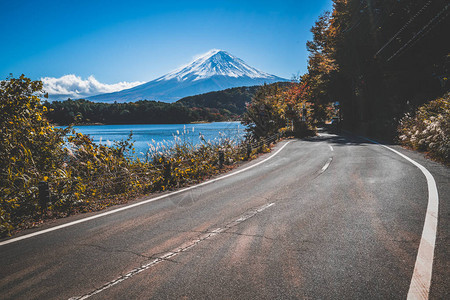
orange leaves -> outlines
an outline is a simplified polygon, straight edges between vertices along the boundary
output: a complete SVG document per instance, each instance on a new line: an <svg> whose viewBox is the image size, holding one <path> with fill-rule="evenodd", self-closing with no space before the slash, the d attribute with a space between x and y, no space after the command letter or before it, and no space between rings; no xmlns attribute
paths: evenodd
<svg viewBox="0 0 450 300"><path fill-rule="evenodd" d="M310 125L299 126L300 123L308 123L309 121L305 114L305 108L309 107L310 91L309 82L303 79L298 82L293 82L285 84L281 87L277 85L263 85L252 100L251 104L247 106L247 112L244 119L244 124L249 125L249 130L254 137L266 137L277 133L285 127L294 128L309 128Z"/></svg>

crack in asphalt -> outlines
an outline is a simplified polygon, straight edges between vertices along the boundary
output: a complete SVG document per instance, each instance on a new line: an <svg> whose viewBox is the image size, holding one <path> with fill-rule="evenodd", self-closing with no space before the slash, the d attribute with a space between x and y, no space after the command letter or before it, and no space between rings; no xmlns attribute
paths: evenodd
<svg viewBox="0 0 450 300"><path fill-rule="evenodd" d="M262 235L252 234L247 234L235 232L225 232L225 231L221 233L228 234L241 236L254 237L261 238L270 240L273 241L278 239L274 238L273 238Z"/></svg>
<svg viewBox="0 0 450 300"><path fill-rule="evenodd" d="M132 270L125 274L121 274L119 277L88 293L82 296L71 297L69 300L76 300L86 299L94 295L98 294L107 289L118 284L123 281L132 277L140 273L161 262L165 261L176 262L170 259L171 258L194 247L201 242L221 233L243 222L270 207L275 203L268 203L260 207L251 209L243 214L237 219L227 224L222 228L218 228L201 234L196 239L189 241L170 251L160 256L153 258L131 251L118 249L111 249L97 245L85 244L83 245L94 247L103 251L114 252L112 251L123 252L127 252L141 257L145 257L153 260ZM237 233L229 233L233 235Z"/></svg>
<svg viewBox="0 0 450 300"><path fill-rule="evenodd" d="M76 245L82 246L91 247L104 252L111 253L115 252L120 253L129 253L137 256L142 257L146 259L153 259L153 257L144 255L143 254L128 250L110 248L94 244L78 244Z"/></svg>
<svg viewBox="0 0 450 300"><path fill-rule="evenodd" d="M252 234L248 234L236 232L233 232L227 231L232 228L230 227L220 232L217 232L217 234L223 234L238 235L242 236L255 237L267 239L272 240L277 240L279 239L269 237L262 235ZM204 230L206 231L194 231L196 230L185 231L171 230L172 232L183 233L199 233L201 234L210 233L214 231ZM200 237L200 236L201 235L197 236Z"/></svg>

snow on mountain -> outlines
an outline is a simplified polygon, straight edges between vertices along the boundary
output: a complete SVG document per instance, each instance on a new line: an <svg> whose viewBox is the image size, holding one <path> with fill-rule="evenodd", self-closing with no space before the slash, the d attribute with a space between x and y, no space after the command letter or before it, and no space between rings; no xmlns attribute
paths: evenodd
<svg viewBox="0 0 450 300"><path fill-rule="evenodd" d="M218 75L233 77L241 77L246 76L252 78L275 78L275 76L269 74L258 70L248 65L240 59L224 51L215 49L211 50L188 65L167 74L157 79L157 81L168 80L175 78L180 81L185 80L193 79L193 81L202 79Z"/></svg>
<svg viewBox="0 0 450 300"><path fill-rule="evenodd" d="M88 97L88 100L99 102L108 102L112 101L123 102L127 102L141 100L155 100L167 102L173 102L184 97L235 87L244 86L260 85L266 83L278 82L287 80L258 70L250 66L240 59L222 50L213 49L195 60L191 63L154 80L135 87L117 92L104 94Z"/></svg>

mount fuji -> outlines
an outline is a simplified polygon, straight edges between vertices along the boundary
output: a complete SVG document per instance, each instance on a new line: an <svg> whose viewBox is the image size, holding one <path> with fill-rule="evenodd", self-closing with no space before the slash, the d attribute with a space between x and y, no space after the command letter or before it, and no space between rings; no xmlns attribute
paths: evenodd
<svg viewBox="0 0 450 300"><path fill-rule="evenodd" d="M250 66L240 59L222 50L213 49L208 52L184 67L180 68L154 80L134 87L116 92L97 95L85 98L88 100L96 102L128 102L142 100L156 100L166 102L173 102L184 97L241 86L250 86L274 83L289 80L260 71Z"/></svg>

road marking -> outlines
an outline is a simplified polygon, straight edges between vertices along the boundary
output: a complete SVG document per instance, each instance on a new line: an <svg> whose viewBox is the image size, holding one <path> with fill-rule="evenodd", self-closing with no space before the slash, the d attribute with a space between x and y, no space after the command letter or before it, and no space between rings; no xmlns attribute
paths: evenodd
<svg viewBox="0 0 450 300"><path fill-rule="evenodd" d="M222 228L218 228L210 232L206 232L202 235L195 239L185 243L166 253L161 256L156 258L145 264L132 270L126 274L119 277L105 284L101 287L86 294L82 296L78 296L69 298L69 300L81 300L89 298L106 290L148 269L152 267L161 262L165 261L174 257L181 253L186 251L194 247L200 243L243 222L270 207L276 203L269 203L257 208L249 211L245 213L237 219L227 224Z"/></svg>
<svg viewBox="0 0 450 300"><path fill-rule="evenodd" d="M205 185L210 184L241 173L257 166L273 158L285 148L291 141L287 141L284 145L269 157L259 162L247 167L232 173L192 186L160 196L129 205L109 211L85 218L67 223L43 230L10 239L0 242L0 246L12 243L50 232L82 223L95 219L109 215L132 208L149 203L162 199L194 189Z"/></svg>
<svg viewBox="0 0 450 300"><path fill-rule="evenodd" d="M333 153L334 150L332 146L330 144L329 146L330 149Z"/></svg>
<svg viewBox="0 0 450 300"><path fill-rule="evenodd" d="M438 216L439 200L437 187L433 176L425 167L403 154L389 147L372 140L363 137L362 138L390 150L404 158L419 168L426 177L428 189L428 203L422 234L414 269L409 288L407 299L428 299L432 276L432 271L438 220Z"/></svg>
<svg viewBox="0 0 450 300"><path fill-rule="evenodd" d="M329 166L332 161L332 157L330 157L326 163L322 168L319 173L320 174L322 174Z"/></svg>

